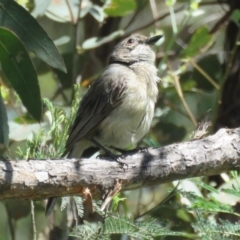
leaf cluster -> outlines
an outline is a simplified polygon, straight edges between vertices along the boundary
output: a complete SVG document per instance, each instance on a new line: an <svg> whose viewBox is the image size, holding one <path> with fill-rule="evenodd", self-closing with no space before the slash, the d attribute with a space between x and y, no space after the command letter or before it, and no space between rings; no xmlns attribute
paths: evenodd
<svg viewBox="0 0 240 240"><path fill-rule="evenodd" d="M6 112L4 102L11 102L6 98L13 93L7 89L14 89L28 112L39 122L44 108L46 118L39 133L35 132L31 140L27 140L26 148L18 148L19 157L27 159L34 158L56 158L62 155L69 127L74 117L78 104L79 97L73 98L74 94L68 92L76 82L82 86L81 93L95 80L105 66L108 54L120 39L134 32L139 32L145 35L164 34L164 39L155 48L157 58L156 63L162 81L159 85L160 95L156 108L152 131L142 142L141 146L159 146L190 139L202 115L211 108L213 117L217 115L218 107L225 80L231 69L239 41L232 41L236 47L226 55L230 56L230 61L224 64L228 67L223 70L223 32L225 27L219 25L225 12L225 6L221 5L222 1L209 2L196 0L149 1L145 0L67 1L58 1L66 5L61 7L54 5L55 1L16 1L0 0L0 15L2 20L0 24L0 51L2 98L0 98L0 144L8 145L8 130ZM71 201L67 197L62 199L61 211L56 211L52 219L57 230L66 234L70 232L81 239L120 239L122 235L137 239L239 239L239 230L237 225L238 213L229 203L223 203L218 195L219 191L239 197L239 189L227 186L220 190L211 186L203 179L193 184L196 191L191 192L186 188L179 190L159 204L165 192L162 188L140 190L136 193L122 193L114 199L109 211L101 213L98 204L93 202L95 210L106 218L103 223L91 224L87 222L73 230L75 218L67 206ZM55 25L48 32L49 34L64 31L54 43L35 18L43 15ZM35 207L37 229L40 233L49 231L46 219L42 220L44 207L39 203ZM39 87L42 80L48 83L41 94L48 90L50 79L56 83L57 89L51 101L41 98ZM26 221L19 212L20 200L16 204L18 211L10 212L12 208L7 208L9 219L4 219L12 229L20 225L13 221L13 216L21 221ZM69 118L62 108L57 107L59 94L65 100L61 105L68 104L74 99L73 107ZM239 9L224 17L224 24L227 18L239 26ZM77 215L83 216L83 199L74 196ZM219 16L214 29L213 22L206 24L210 16ZM46 62L45 68L38 62L38 58ZM26 2L25 8L19 6L19 2ZM233 222L227 216L236 217ZM59 49L64 59L58 54ZM31 222L22 225L30 226ZM159 9L153 7L154 2ZM30 10L25 10L32 4ZM45 122L50 123L46 128ZM67 73L64 73L66 64Z"/></svg>

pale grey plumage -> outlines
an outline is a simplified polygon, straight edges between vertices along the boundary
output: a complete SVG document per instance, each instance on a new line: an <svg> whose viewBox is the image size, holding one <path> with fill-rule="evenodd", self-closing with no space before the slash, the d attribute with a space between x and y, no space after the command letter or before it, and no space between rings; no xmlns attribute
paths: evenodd
<svg viewBox="0 0 240 240"><path fill-rule="evenodd" d="M157 76L157 70L154 64L155 60L155 54L149 45L159 40L161 36L157 36L150 38L137 34L129 37L124 40L117 45L110 56L108 66L96 81L92 85L82 100L78 110L76 118L71 128L69 137L66 144L66 150L64 154L68 154L68 157L75 157L80 158L86 149L95 145L96 141L100 145L108 149L114 148L125 149L138 143L144 136L149 131L154 113L154 109L158 94L158 89L157 84L159 80ZM46 210L47 215L50 214L55 201L51 197Z"/></svg>
<svg viewBox="0 0 240 240"><path fill-rule="evenodd" d="M109 58L109 65L102 74L93 84L83 99L66 145L66 153L70 152L71 157L80 157L86 148L94 145L89 139L93 138L105 147L114 147L122 149L126 149L128 146L133 145L143 138L145 134L149 131L153 115L154 107L158 93L157 83L159 79L157 76L157 70L154 65L155 55L148 44L146 43L149 39L141 35L133 35L118 44ZM133 40L133 43L128 43L129 40ZM157 35L157 39L161 38Z"/></svg>

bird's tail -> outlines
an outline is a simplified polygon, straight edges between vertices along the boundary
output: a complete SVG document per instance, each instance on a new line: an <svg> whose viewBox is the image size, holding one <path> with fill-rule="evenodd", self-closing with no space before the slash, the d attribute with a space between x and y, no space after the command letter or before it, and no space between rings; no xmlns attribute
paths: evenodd
<svg viewBox="0 0 240 240"><path fill-rule="evenodd" d="M45 214L46 216L50 216L57 201L57 198L56 197L52 197L48 199L45 211ZM99 149L95 147L91 147L87 149L83 151L83 153L78 157L87 158L88 158L99 150ZM73 152L70 152L67 157L67 158L71 158L74 157L72 153Z"/></svg>
<svg viewBox="0 0 240 240"><path fill-rule="evenodd" d="M56 197L52 197L48 199L46 207L45 214L46 216L50 216L57 201L57 198Z"/></svg>

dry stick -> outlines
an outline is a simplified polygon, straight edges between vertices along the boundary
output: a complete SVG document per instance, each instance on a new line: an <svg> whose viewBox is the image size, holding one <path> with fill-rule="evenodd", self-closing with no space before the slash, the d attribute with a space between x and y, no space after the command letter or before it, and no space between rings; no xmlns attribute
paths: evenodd
<svg viewBox="0 0 240 240"><path fill-rule="evenodd" d="M128 35L134 32L140 31L146 28L151 26L152 25L156 23L154 22L160 21L169 16L171 14L168 12L162 15L150 22L131 31L132 32L127 32L126 36L127 35ZM174 12L175 14L185 9L187 5L185 4L183 4L183 5L179 7L174 9ZM220 4L216 1L213 2L199 3L199 6L203 6L213 4ZM226 2L227 4L227 1Z"/></svg>
<svg viewBox="0 0 240 240"><path fill-rule="evenodd" d="M158 16L158 13L156 5L155 0L149 0L149 2L152 14L154 20L156 20ZM155 27L157 27L157 22L153 23L155 24Z"/></svg>
<svg viewBox="0 0 240 240"><path fill-rule="evenodd" d="M185 112L183 111L185 110L180 109L180 106L178 106L175 104L165 99L162 100L164 105L181 114L187 118L189 117L187 113Z"/></svg>
<svg viewBox="0 0 240 240"><path fill-rule="evenodd" d="M155 24L155 22L159 21L169 16L171 14L168 12L162 15L150 22L144 25L140 26L140 27L130 31L129 33L128 31L126 35L128 35L134 32L137 32L142 30L146 28L151 26L151 25ZM185 9L185 5L181 6L175 9L174 12L175 13L179 12Z"/></svg>
<svg viewBox="0 0 240 240"><path fill-rule="evenodd" d="M33 230L33 240L37 240L37 233L35 219L34 207L34 203L35 202L31 201L31 215Z"/></svg>
<svg viewBox="0 0 240 240"><path fill-rule="evenodd" d="M137 10L134 14L133 16L127 24L123 29L126 31L129 26L131 26L131 25L135 20L144 7L146 6L147 2L146 0L141 6L138 10L137 8Z"/></svg>
<svg viewBox="0 0 240 240"><path fill-rule="evenodd" d="M74 16L71 6L69 2L69 0L65 0L66 3L69 11L71 22L74 23Z"/></svg>
<svg viewBox="0 0 240 240"><path fill-rule="evenodd" d="M182 89L179 81L179 76L175 75L177 74L171 73L170 73L173 77L176 89L180 99L181 100L184 107L189 117L195 126L195 127L197 126L197 122L188 105L183 95Z"/></svg>
<svg viewBox="0 0 240 240"><path fill-rule="evenodd" d="M195 61L190 59L189 61L197 71L205 77L218 91L220 88L220 87L213 78L204 71Z"/></svg>

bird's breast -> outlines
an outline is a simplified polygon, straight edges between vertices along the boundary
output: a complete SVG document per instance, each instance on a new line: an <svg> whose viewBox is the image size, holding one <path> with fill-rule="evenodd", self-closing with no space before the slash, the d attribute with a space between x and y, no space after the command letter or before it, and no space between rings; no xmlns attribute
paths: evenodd
<svg viewBox="0 0 240 240"><path fill-rule="evenodd" d="M123 149L127 149L129 146L134 145L141 140L150 129L154 113L154 108L158 93L157 82L157 77L154 73L151 80L151 78L146 79L144 75L140 78L136 75L127 80L127 86L125 94L121 104L114 109L109 116L104 119L99 128L100 129L105 129L101 133L98 140L104 145L108 146L112 146Z"/></svg>

